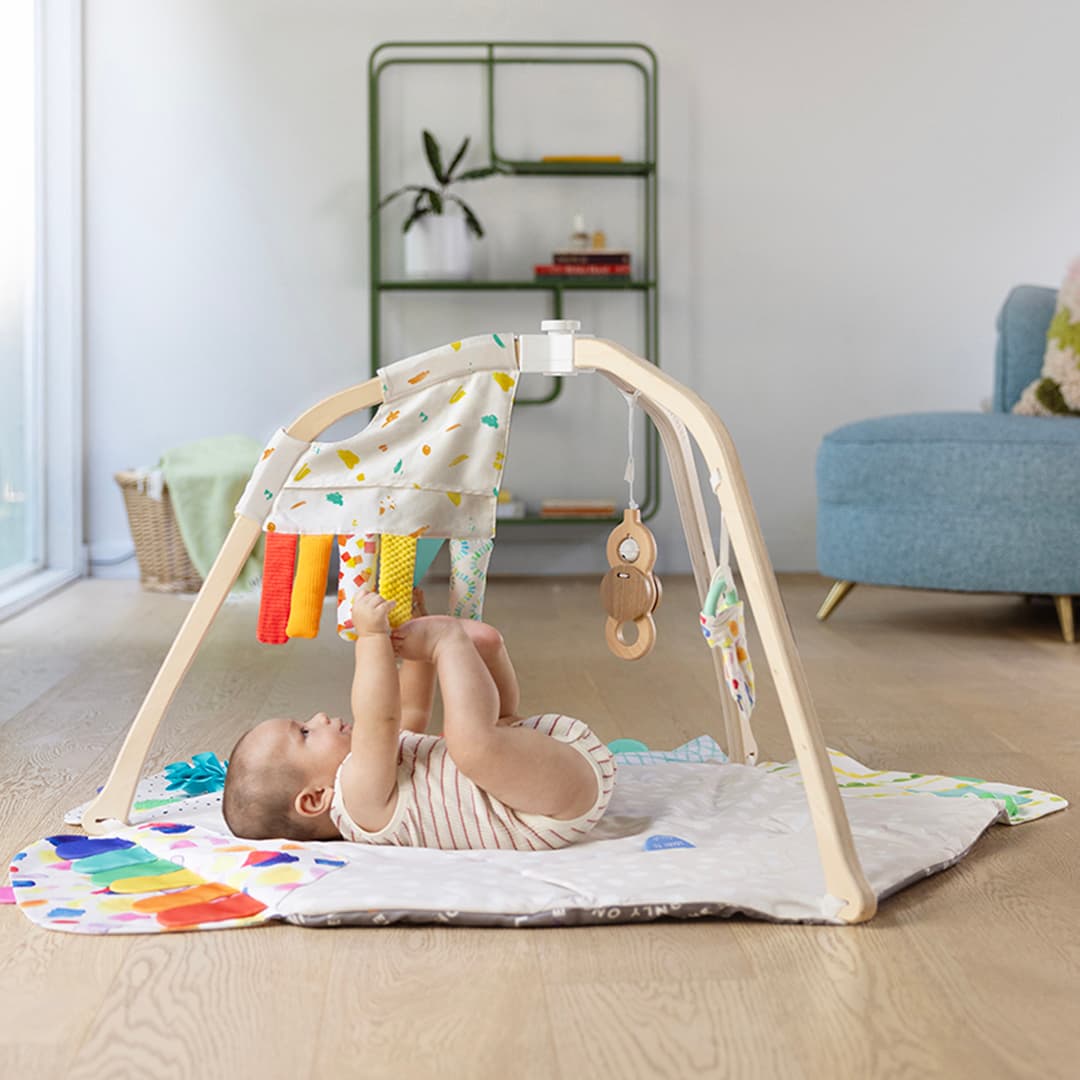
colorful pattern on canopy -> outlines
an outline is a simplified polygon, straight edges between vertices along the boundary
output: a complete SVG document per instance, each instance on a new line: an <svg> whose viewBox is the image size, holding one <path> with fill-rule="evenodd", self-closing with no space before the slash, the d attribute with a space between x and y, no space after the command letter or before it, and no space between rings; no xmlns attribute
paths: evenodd
<svg viewBox="0 0 1080 1080"><path fill-rule="evenodd" d="M358 434L340 441L303 445L280 431L265 453L237 510L265 521L266 531L321 535L371 533L452 538L490 538L495 532L495 510L506 457L510 419L518 380L512 334L491 334L459 341L401 361L380 370L385 399L368 425ZM293 457L283 484L277 454Z"/></svg>

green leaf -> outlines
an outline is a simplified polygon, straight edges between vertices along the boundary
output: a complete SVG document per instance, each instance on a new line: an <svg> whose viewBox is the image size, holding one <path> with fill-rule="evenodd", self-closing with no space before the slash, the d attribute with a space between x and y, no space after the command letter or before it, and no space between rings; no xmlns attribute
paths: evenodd
<svg viewBox="0 0 1080 1080"><path fill-rule="evenodd" d="M423 217L432 212L430 206L424 206L423 203L427 189L423 189L416 197L410 214L403 224L402 233L407 233L414 223Z"/></svg>
<svg viewBox="0 0 1080 1080"><path fill-rule="evenodd" d="M443 197L437 192L433 190L429 190L428 195L429 202L432 210L435 214L442 214L444 211Z"/></svg>
<svg viewBox="0 0 1080 1080"><path fill-rule="evenodd" d="M499 174L502 170L489 166L467 170L455 178L455 182L485 178L494 175Z"/></svg>
<svg viewBox="0 0 1080 1080"><path fill-rule="evenodd" d="M479 238L483 237L484 231L472 210L458 196L452 195L445 196L460 205L465 216L468 228Z"/></svg>
<svg viewBox="0 0 1080 1080"><path fill-rule="evenodd" d="M405 223L402 227L402 232L408 232L416 223L421 217L425 217L432 212L428 206L421 206L419 210L415 210L405 219Z"/></svg>
<svg viewBox="0 0 1080 1080"><path fill-rule="evenodd" d="M401 195L411 191L423 192L430 189L415 185L406 185L389 194L380 201L376 207L376 211L380 210Z"/></svg>
<svg viewBox="0 0 1080 1080"><path fill-rule="evenodd" d="M469 143L469 137L466 137L454 157L446 171L446 178L445 183L452 182L454 170L463 158Z"/></svg>
<svg viewBox="0 0 1080 1080"><path fill-rule="evenodd" d="M432 133L425 129L423 133L423 142L426 155L433 172L440 184L444 185L449 181L443 169L440 146Z"/></svg>

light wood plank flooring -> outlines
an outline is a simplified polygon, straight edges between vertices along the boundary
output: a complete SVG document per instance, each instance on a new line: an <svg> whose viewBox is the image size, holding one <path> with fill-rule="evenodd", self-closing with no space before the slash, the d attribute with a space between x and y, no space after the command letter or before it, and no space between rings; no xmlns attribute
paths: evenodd
<svg viewBox="0 0 1080 1080"><path fill-rule="evenodd" d="M503 1078L682 1077L1073 1077L1080 1057L1080 828L1075 808L1023 827L993 829L963 863L886 901L875 921L856 928L782 926L746 920L521 931L431 927L316 931L290 927L107 939L35 930L14 907L0 908L0 1076L45 1078L378 1077ZM1048 788L1075 800L1080 779L1080 647L1062 644L1051 602L859 588L823 626L812 617L828 583L809 574L780 582L829 744L875 766L982 776ZM191 601L144 593L134 583L87 580L0 626L0 839L5 854L60 827L63 810L87 798L106 775L120 741ZM721 738L711 665L697 634L693 588L687 579L666 579L656 652L639 664L623 664L605 651L596 580L492 581L486 615L503 630L520 669L524 707L563 710L589 720L604 739L630 735L662 748L707 731ZM312 709L347 710L349 649L331 636L278 649L255 645L253 608L228 603L175 702L152 751L151 769L206 748L224 753L255 717ZM760 705L754 721L765 756L786 761L790 746L759 649Z"/></svg>

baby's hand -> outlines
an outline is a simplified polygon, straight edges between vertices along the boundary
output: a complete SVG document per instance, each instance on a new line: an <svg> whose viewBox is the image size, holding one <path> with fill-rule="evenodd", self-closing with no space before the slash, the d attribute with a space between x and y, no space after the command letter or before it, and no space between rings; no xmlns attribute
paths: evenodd
<svg viewBox="0 0 1080 1080"><path fill-rule="evenodd" d="M353 601L352 610L352 617L355 631L360 635L369 634L390 634L389 614L395 605L396 601L383 599L380 594L374 591L364 591L357 594Z"/></svg>
<svg viewBox="0 0 1080 1080"><path fill-rule="evenodd" d="M411 617L415 618L427 616L429 614L426 607L426 601L424 593L422 589L414 587L412 591L412 610Z"/></svg>

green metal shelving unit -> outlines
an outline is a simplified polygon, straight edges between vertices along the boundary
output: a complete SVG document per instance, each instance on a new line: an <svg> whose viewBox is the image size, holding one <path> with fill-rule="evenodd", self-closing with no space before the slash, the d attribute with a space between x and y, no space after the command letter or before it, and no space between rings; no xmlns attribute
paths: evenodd
<svg viewBox="0 0 1080 1080"><path fill-rule="evenodd" d="M565 293L577 291L620 291L638 294L644 304L646 357L659 364L657 164L657 58L650 47L636 42L548 42L397 41L380 43L371 53L368 66L369 104L370 305L371 374L381 365L381 299L386 292L473 291L541 291L551 294L551 318L567 318ZM506 176L633 178L645 184L644 245L638 277L628 281L551 282L531 280L387 280L382 277L381 242L378 208L381 199L379 79L388 68L401 65L479 65L486 68L487 142L490 165ZM645 158L641 161L601 162L555 162L508 159L499 155L496 144L496 71L502 65L626 65L642 73ZM644 519L653 518L659 507L659 436L648 423L645 444L645 497L640 504ZM617 517L500 519L499 524L575 524L619 521ZM518 405L545 405L561 395L562 379L554 379L550 392L539 398L518 398ZM438 50L456 50L453 56L432 55ZM429 50L425 55L416 55L414 50ZM604 55L616 50L621 56Z"/></svg>

